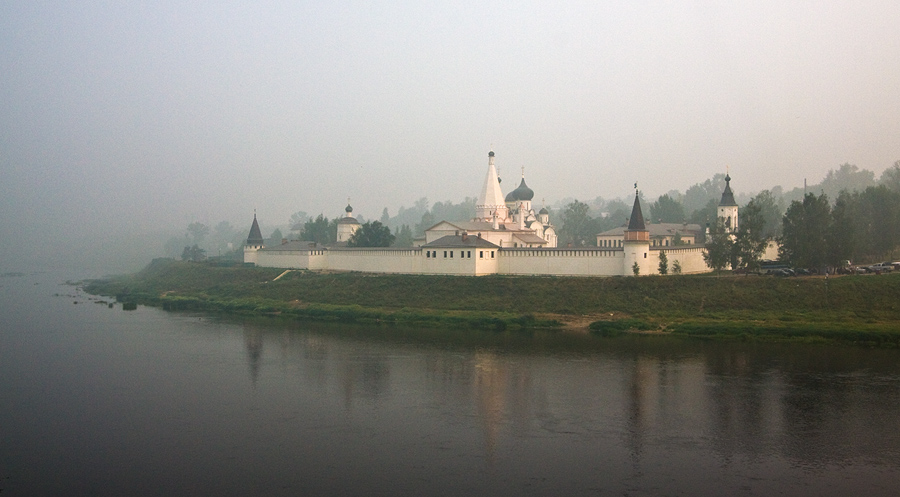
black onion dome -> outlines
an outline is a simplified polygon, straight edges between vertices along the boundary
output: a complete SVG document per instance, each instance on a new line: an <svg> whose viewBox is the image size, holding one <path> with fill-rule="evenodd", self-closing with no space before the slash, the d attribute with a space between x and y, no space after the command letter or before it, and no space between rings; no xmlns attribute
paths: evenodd
<svg viewBox="0 0 900 497"><path fill-rule="evenodd" d="M733 192L730 186L730 175L726 174L725 180L726 184L725 188L723 192L719 206L738 206L734 198Z"/></svg>
<svg viewBox="0 0 900 497"><path fill-rule="evenodd" d="M514 190L506 197L506 201L528 201L532 200L534 195L534 191L529 188L526 184L523 177L519 186Z"/></svg>
<svg viewBox="0 0 900 497"><path fill-rule="evenodd" d="M345 212L350 213L352 213L353 209L351 206L351 205L348 204L345 209Z"/></svg>
<svg viewBox="0 0 900 497"><path fill-rule="evenodd" d="M549 214L549 212L545 207L541 207L543 208L539 211L539 214L543 215L544 214Z"/></svg>
<svg viewBox="0 0 900 497"><path fill-rule="evenodd" d="M488 157L494 157L495 155L495 153L491 150L488 155L490 156Z"/></svg>

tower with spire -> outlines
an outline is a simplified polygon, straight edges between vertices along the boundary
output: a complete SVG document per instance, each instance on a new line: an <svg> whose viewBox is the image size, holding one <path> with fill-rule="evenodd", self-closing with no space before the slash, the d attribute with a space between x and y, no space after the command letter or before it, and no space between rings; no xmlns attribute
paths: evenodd
<svg viewBox="0 0 900 497"><path fill-rule="evenodd" d="M726 185L717 209L717 217L723 224L727 232L734 233L738 227L738 206L734 198L733 192L730 186L730 175L726 173L725 181Z"/></svg>
<svg viewBox="0 0 900 497"><path fill-rule="evenodd" d="M652 270L648 257L650 250L650 242L649 231L646 226L642 212L637 185L635 183L635 198L631 215L628 226L624 233L623 250L624 250L623 271L624 276L633 274L633 268L636 263L639 268L639 274L650 274Z"/></svg>
<svg viewBox="0 0 900 497"><path fill-rule="evenodd" d="M505 202L500 186L500 181L494 161L495 154L492 149L488 154L489 162L487 175L476 205L476 214L475 221L482 221L493 222L495 215L500 223L505 223L509 216L509 210Z"/></svg>
<svg viewBox="0 0 900 497"><path fill-rule="evenodd" d="M256 264L258 262L257 253L259 250L264 248L264 242L258 223L255 210L250 232L244 246L244 262Z"/></svg>

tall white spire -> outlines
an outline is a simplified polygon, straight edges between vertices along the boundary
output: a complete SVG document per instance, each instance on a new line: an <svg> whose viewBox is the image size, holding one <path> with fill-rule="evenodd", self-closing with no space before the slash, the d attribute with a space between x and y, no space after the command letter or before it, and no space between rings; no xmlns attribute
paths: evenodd
<svg viewBox="0 0 900 497"><path fill-rule="evenodd" d="M489 159L488 170L484 185L476 206L476 220L492 221L495 213L499 219L504 220L508 217L508 210L500 186L497 170L494 163L494 153L492 149L488 155Z"/></svg>

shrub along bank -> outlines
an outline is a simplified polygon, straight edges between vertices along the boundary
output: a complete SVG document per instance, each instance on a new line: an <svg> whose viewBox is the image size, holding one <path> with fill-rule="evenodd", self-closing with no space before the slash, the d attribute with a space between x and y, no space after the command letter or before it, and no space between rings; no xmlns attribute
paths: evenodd
<svg viewBox="0 0 900 497"><path fill-rule="evenodd" d="M118 299L176 310L185 309L254 314L275 313L313 319L457 326L495 329L561 327L564 322L596 321L592 329L601 335L626 331L659 332L709 338L776 339L854 342L882 346L900 346L900 274L791 278L748 276L713 277L709 275L588 278L499 276L469 277L434 275L389 275L292 271L275 280L285 270L253 267L222 267L158 258L138 274L91 281L84 288L93 294L115 295Z"/></svg>

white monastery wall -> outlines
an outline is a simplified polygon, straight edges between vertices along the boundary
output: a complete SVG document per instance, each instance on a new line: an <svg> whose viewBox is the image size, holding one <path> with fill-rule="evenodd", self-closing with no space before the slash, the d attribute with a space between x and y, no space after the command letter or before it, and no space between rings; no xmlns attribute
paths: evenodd
<svg viewBox="0 0 900 497"><path fill-rule="evenodd" d="M354 271L380 273L391 273L414 274L423 272L422 253L421 249L361 248L351 249L332 249L327 252L327 269L338 271Z"/></svg>
<svg viewBox="0 0 900 497"><path fill-rule="evenodd" d="M557 249L514 249L504 249L501 253L498 273L503 274L526 275L604 276L618 275L622 274L623 254L622 250L606 250L590 248L577 249L573 248Z"/></svg>

